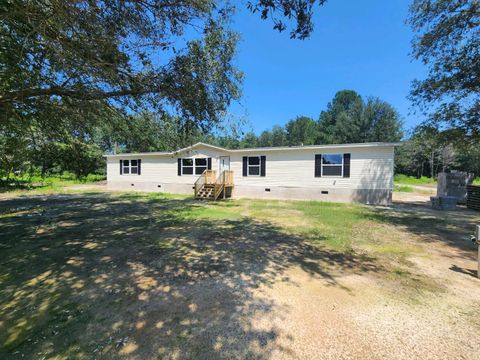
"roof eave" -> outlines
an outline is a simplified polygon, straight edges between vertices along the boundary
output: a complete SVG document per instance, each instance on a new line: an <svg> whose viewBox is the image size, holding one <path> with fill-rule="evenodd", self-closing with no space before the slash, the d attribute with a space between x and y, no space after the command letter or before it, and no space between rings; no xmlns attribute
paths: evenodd
<svg viewBox="0 0 480 360"><path fill-rule="evenodd" d="M201 146L229 153L249 152L272 151L299 150L326 149L324 148L351 148L374 147L393 147L402 145L404 142L377 142L363 143L341 144L310 145L302 146L274 147L245 148L241 149L229 149L221 147L200 142L198 142L190 146L171 152L158 152L136 153L127 153L107 155L102 156L106 158L123 157L146 156L174 156L185 151L189 151Z"/></svg>

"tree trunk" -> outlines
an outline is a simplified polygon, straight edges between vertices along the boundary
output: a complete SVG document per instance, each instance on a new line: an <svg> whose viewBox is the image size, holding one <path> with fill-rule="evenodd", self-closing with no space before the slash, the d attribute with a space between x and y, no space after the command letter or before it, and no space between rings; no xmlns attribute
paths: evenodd
<svg viewBox="0 0 480 360"><path fill-rule="evenodd" d="M434 151L432 151L431 156L431 177L433 180L434 176Z"/></svg>

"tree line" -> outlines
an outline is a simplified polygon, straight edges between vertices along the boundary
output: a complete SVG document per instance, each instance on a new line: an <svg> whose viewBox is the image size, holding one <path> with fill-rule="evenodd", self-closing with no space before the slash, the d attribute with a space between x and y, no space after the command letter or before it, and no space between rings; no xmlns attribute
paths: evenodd
<svg viewBox="0 0 480 360"><path fill-rule="evenodd" d="M480 147L476 141L465 141L461 131L453 129L443 130L431 125L417 126L405 136L401 117L394 107L381 99L372 97L364 99L353 90L343 90L336 93L316 120L306 116L298 116L282 126L278 125L257 135L251 131L241 135L233 131L231 135L224 135L219 131L207 131L190 123L185 123L182 118L149 111L131 115L121 115L114 111L79 111L77 116L65 116L61 113L52 114L51 126L35 121L26 129L19 127L8 132L0 132L0 175L5 181L14 174L39 173L43 176L69 171L80 177L93 173L103 173L105 164L102 155L108 153L170 151L201 141L231 149L243 148L372 142L397 142L403 139L404 143L396 149L396 172L419 177L424 176L436 177L439 171L460 170L480 174ZM53 125L59 120L55 116L62 117L63 126L60 130Z"/></svg>
<svg viewBox="0 0 480 360"><path fill-rule="evenodd" d="M353 91L340 91L316 120L300 116L283 127L277 126L259 135L248 133L243 136L219 136L216 130L222 126L229 106L241 98L243 74L234 64L239 36L230 26L235 10L230 3L205 0L166 3L160 0L128 1L76 0L54 1L30 1L15 0L0 2L0 179L8 178L15 173L39 172L44 175L54 172L71 171L80 177L103 168L102 154L107 151L146 151L178 148L200 139L230 147L299 145L373 141L395 141L401 137L402 130L398 114L390 105L377 98L363 99ZM426 115L427 121L414 130L397 158L402 173L435 175L439 169L457 168L477 172L480 131L480 2L465 0L412 0L407 21L413 31L412 56L423 63L428 70L425 78L413 80L410 98L415 109ZM241 5L263 20L272 21L274 30L289 32L291 38L307 39L313 31L312 17L316 6L322 6L326 1L257 0Z"/></svg>
<svg viewBox="0 0 480 360"><path fill-rule="evenodd" d="M270 130L265 130L257 136L254 132L249 132L240 138L224 137L211 137L211 141L219 145L231 148L265 147L276 146L293 146L323 144L334 144L372 142L393 142L400 141L403 135L401 118L398 112L388 103L378 98L369 98L365 100L353 90L343 90L336 93L332 101L327 104L326 110L321 112L317 120L306 116L299 116L287 122L285 126L276 125Z"/></svg>

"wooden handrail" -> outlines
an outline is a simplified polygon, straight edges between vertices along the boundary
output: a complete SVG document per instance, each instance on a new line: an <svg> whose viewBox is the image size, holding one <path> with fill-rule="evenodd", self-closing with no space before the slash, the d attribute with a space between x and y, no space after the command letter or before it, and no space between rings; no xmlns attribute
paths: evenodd
<svg viewBox="0 0 480 360"><path fill-rule="evenodd" d="M215 184L214 193L214 200L217 200L220 195L221 195L222 191L225 191L226 186L233 186L233 171L229 170L224 170L219 176Z"/></svg>
<svg viewBox="0 0 480 360"><path fill-rule="evenodd" d="M198 197L197 196L198 193L205 183L205 175L204 177L205 172L195 181L194 186L194 197Z"/></svg>
<svg viewBox="0 0 480 360"><path fill-rule="evenodd" d="M208 184L215 184L216 180L216 171L214 170L205 170L203 174L205 175L205 183Z"/></svg>
<svg viewBox="0 0 480 360"><path fill-rule="evenodd" d="M223 171L218 177L216 180L214 190L214 201L216 201L222 192L222 191L224 188L224 183L225 171Z"/></svg>
<svg viewBox="0 0 480 360"><path fill-rule="evenodd" d="M225 170L216 178L216 170L205 170L202 174L196 181L194 185L194 196L196 197L202 188L206 185L214 185L214 190L213 192L214 200L217 200L224 190L226 186L233 186L233 171L229 170Z"/></svg>
<svg viewBox="0 0 480 360"><path fill-rule="evenodd" d="M234 172L231 170L226 170L222 173L224 173L224 181L223 181L225 185L233 185L233 178Z"/></svg>
<svg viewBox="0 0 480 360"><path fill-rule="evenodd" d="M194 197L197 197L198 192L200 191L205 184L215 184L216 171L214 170L204 170L204 171L200 177L195 181L194 186Z"/></svg>

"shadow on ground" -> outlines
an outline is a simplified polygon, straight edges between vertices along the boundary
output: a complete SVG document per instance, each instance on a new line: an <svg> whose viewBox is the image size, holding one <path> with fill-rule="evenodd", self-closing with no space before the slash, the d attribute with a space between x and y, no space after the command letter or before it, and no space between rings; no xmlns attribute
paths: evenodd
<svg viewBox="0 0 480 360"><path fill-rule="evenodd" d="M235 219L209 218L204 204L187 199L150 199L133 195L115 196L94 194L2 200L0 208L0 356L34 358L62 355L79 358L128 356L142 358L160 357L173 358L267 358L272 351L281 347L276 340L280 334L274 327L257 327L252 319L276 311L277 315L289 310L254 294L260 286L268 286L277 281L290 282L286 270L297 266L314 276L323 279L327 285L341 287L336 274L347 272L363 273L381 271L372 259L352 253L340 253L312 245L301 238L286 234L278 227L243 217ZM287 353L291 349L279 349Z"/></svg>
<svg viewBox="0 0 480 360"><path fill-rule="evenodd" d="M375 209L373 215L374 220L404 227L408 231L414 234L420 235L426 243L433 242L441 242L451 247L462 251L462 257L466 254L470 256L474 256L475 245L470 240L470 236L474 233L475 225L480 223L480 213L459 206L457 210L449 211L440 211L431 209L428 203L420 204L397 203L390 207L380 207Z"/></svg>

